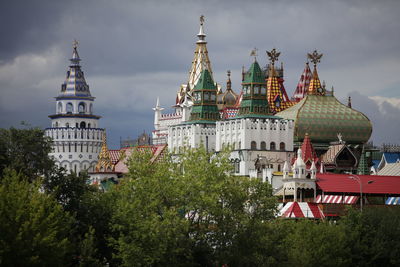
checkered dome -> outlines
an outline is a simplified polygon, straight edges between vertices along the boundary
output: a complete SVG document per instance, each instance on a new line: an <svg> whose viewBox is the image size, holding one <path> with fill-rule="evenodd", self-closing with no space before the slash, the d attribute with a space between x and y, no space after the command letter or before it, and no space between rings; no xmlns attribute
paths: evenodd
<svg viewBox="0 0 400 267"><path fill-rule="evenodd" d="M328 143L337 140L337 134L341 133L344 141L351 143L364 143L368 141L372 132L372 125L369 119L363 114L342 104L333 96L329 96L307 95L297 104L275 115L287 119L291 119L295 121L294 142L301 142L307 132L313 142L320 143Z"/></svg>

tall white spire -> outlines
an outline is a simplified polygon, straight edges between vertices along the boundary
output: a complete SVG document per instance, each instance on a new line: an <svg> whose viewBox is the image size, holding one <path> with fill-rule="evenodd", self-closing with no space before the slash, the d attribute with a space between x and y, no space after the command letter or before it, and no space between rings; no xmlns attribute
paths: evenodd
<svg viewBox="0 0 400 267"><path fill-rule="evenodd" d="M200 17L200 29L198 34L197 35L199 39L196 43L202 43L206 44L207 42L205 41L206 33L205 35L203 27L204 21L204 17L202 14Z"/></svg>

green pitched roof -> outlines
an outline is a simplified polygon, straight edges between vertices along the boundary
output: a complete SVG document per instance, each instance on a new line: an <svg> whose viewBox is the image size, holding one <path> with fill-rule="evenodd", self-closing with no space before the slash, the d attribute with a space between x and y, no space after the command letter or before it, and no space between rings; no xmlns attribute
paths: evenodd
<svg viewBox="0 0 400 267"><path fill-rule="evenodd" d="M357 174L362 175L369 175L370 173L367 160L365 153L364 147L363 147L359 162L357 172Z"/></svg>
<svg viewBox="0 0 400 267"><path fill-rule="evenodd" d="M265 76L259 65L257 61L254 61L248 71L247 73L246 71L244 78L243 83L266 83L265 80Z"/></svg>
<svg viewBox="0 0 400 267"><path fill-rule="evenodd" d="M202 71L197 83L194 87L193 90L200 90L205 89L212 90L216 90L217 88L214 82L210 73L207 69L206 69Z"/></svg>
<svg viewBox="0 0 400 267"><path fill-rule="evenodd" d="M307 95L297 104L275 115L287 119L291 119L295 121L294 138L294 142L301 142L307 132L314 143L328 143L333 141L337 141L337 134L341 132L343 140L349 143L364 143L368 141L372 132L372 125L370 121L364 114L346 106L341 103L333 96L329 96Z"/></svg>

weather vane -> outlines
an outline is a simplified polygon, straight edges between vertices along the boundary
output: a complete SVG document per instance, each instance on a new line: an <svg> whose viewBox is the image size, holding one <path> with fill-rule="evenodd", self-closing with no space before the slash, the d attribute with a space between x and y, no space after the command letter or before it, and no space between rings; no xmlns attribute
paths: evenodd
<svg viewBox="0 0 400 267"><path fill-rule="evenodd" d="M256 60L257 54L258 49L257 48L253 48L255 49L251 50L250 56L254 56L255 60Z"/></svg>
<svg viewBox="0 0 400 267"><path fill-rule="evenodd" d="M318 65L316 64L319 63L322 56L323 56L322 52L321 54L318 54L317 50L314 50L314 52L312 54L308 53L308 57L314 65L314 66Z"/></svg>
<svg viewBox="0 0 400 267"><path fill-rule="evenodd" d="M201 15L200 18L200 23L202 26L205 20L204 17L204 15Z"/></svg>
<svg viewBox="0 0 400 267"><path fill-rule="evenodd" d="M270 51L266 51L268 57L271 62L273 66L276 60L277 62L280 55L280 52L276 51L275 47L274 49L273 49Z"/></svg>
<svg viewBox="0 0 400 267"><path fill-rule="evenodd" d="M73 43L73 47L75 50L78 46L79 42L75 39L74 39Z"/></svg>

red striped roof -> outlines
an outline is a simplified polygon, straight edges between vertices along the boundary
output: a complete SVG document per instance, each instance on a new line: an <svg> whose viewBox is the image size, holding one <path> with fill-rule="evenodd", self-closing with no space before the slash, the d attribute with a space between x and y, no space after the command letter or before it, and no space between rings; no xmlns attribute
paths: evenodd
<svg viewBox="0 0 400 267"><path fill-rule="evenodd" d="M280 213L281 217L288 218L316 218L320 219L325 217L323 213L316 203L302 202L288 202L280 211Z"/></svg>
<svg viewBox="0 0 400 267"><path fill-rule="evenodd" d="M351 176L360 178L362 185L362 189L363 193L374 194L389 194L400 195L400 176L390 176L368 175L361 175L339 174L321 173L317 173L317 184L320 189L325 192L346 193L360 193L360 184L355 180L348 178Z"/></svg>

